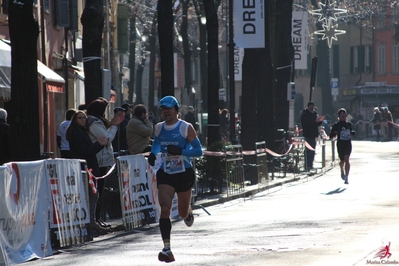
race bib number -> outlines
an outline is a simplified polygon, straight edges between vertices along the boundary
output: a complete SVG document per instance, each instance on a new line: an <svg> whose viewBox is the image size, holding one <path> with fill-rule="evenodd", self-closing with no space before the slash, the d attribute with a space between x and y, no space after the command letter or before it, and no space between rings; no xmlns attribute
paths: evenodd
<svg viewBox="0 0 399 266"><path fill-rule="evenodd" d="M179 155L172 156L170 155L165 155L164 162L164 172L168 174L173 174L180 173L185 171L183 156Z"/></svg>

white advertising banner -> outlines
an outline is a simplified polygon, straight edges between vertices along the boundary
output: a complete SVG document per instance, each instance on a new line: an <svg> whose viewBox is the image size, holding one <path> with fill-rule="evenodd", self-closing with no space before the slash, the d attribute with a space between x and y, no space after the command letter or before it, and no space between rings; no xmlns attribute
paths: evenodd
<svg viewBox="0 0 399 266"><path fill-rule="evenodd" d="M292 34L291 32L292 43L294 50L295 69L307 69L307 58L308 50L307 52L308 40L308 13L305 11L293 11L292 14Z"/></svg>
<svg viewBox="0 0 399 266"><path fill-rule="evenodd" d="M142 155L129 155L127 156L121 156L117 158L117 164L120 175L120 189L121 193L123 222L126 230L130 230L143 225L156 222L156 203L154 199L152 191L153 185L153 176L147 175L148 164L146 158Z"/></svg>
<svg viewBox="0 0 399 266"><path fill-rule="evenodd" d="M45 175L49 188L49 195L50 213L49 217L52 245L56 247L63 247L85 242L91 240L88 228L90 221L90 215L86 198L84 183L82 179L81 168L80 161L71 159L55 159L53 160L45 160Z"/></svg>
<svg viewBox="0 0 399 266"><path fill-rule="evenodd" d="M242 48L235 47L234 52L234 75L235 81L242 81L242 64L244 56L244 49Z"/></svg>
<svg viewBox="0 0 399 266"><path fill-rule="evenodd" d="M233 22L234 30L234 41L237 47L244 48L265 48L265 10L264 0L234 0L234 24Z"/></svg>
<svg viewBox="0 0 399 266"><path fill-rule="evenodd" d="M0 242L6 264L18 264L36 258L42 258L52 255L52 249L50 239L48 223L48 200L47 181L43 175L44 167L43 161L28 162L8 163L0 167Z"/></svg>

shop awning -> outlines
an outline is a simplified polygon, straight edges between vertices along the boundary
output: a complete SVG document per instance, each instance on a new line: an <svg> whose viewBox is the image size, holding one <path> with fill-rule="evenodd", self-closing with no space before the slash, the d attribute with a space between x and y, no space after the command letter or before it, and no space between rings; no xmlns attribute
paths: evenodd
<svg viewBox="0 0 399 266"><path fill-rule="evenodd" d="M372 95L361 95L360 98L363 102L368 104L369 106L374 105L372 106L377 106L380 104L386 104L390 105L399 104L399 94L376 94Z"/></svg>
<svg viewBox="0 0 399 266"><path fill-rule="evenodd" d="M10 45L0 40L0 100L7 101L11 100L11 49ZM65 81L62 77L46 66L37 59L37 65L38 77L42 79L46 83L46 87L48 91L59 92L64 92L64 85Z"/></svg>
<svg viewBox="0 0 399 266"><path fill-rule="evenodd" d="M356 98L356 95L344 95L346 96L342 96L340 99L341 102L347 102L351 101Z"/></svg>
<svg viewBox="0 0 399 266"><path fill-rule="evenodd" d="M9 101L11 98L11 49L9 45L1 41L0 42L0 100L5 101Z"/></svg>
<svg viewBox="0 0 399 266"><path fill-rule="evenodd" d="M47 91L58 92L63 93L64 91L64 86L65 80L59 75L38 60L37 63L37 70L42 79L46 84Z"/></svg>

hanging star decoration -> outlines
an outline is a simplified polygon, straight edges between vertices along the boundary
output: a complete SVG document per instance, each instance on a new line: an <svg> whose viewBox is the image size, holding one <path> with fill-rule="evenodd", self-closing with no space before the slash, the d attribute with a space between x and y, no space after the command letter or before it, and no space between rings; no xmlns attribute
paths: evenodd
<svg viewBox="0 0 399 266"><path fill-rule="evenodd" d="M327 24L322 24L323 30L318 30L314 31L314 34L320 35L324 35L322 36L322 40L328 39L327 40L329 49L332 45L332 40L338 41L337 40L337 35L345 34L347 32L344 30L337 30L338 24L334 24L333 26L332 19L329 19Z"/></svg>
<svg viewBox="0 0 399 266"><path fill-rule="evenodd" d="M336 8L336 1L330 4L330 0L326 0L326 4L319 2L319 4L320 8L308 12L315 16L318 16L318 20L319 22L323 22L323 24L327 24L330 19L337 21L339 17L348 12L348 10L344 9Z"/></svg>

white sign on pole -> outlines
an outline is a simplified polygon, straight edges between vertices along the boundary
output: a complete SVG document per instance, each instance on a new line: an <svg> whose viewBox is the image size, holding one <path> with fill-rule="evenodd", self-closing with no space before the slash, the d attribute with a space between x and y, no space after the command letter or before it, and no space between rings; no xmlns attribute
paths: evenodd
<svg viewBox="0 0 399 266"><path fill-rule="evenodd" d="M332 78L331 81L331 95L333 96L337 96L339 92L339 85L338 78Z"/></svg>
<svg viewBox="0 0 399 266"><path fill-rule="evenodd" d="M295 69L307 69L307 56L308 34L308 28L307 24L308 18L308 13L304 11L293 11L292 14L292 34L291 32L292 43L294 50Z"/></svg>
<svg viewBox="0 0 399 266"><path fill-rule="evenodd" d="M227 101L226 90L225 88L219 88L219 100L227 102L225 101Z"/></svg>
<svg viewBox="0 0 399 266"><path fill-rule="evenodd" d="M242 64L244 56L244 49L242 48L235 47L234 52L234 80L237 81L241 81L242 79Z"/></svg>
<svg viewBox="0 0 399 266"><path fill-rule="evenodd" d="M237 47L244 48L265 48L265 35L264 20L265 10L264 0L252 0L246 1L238 0L234 0L234 24L234 40Z"/></svg>

